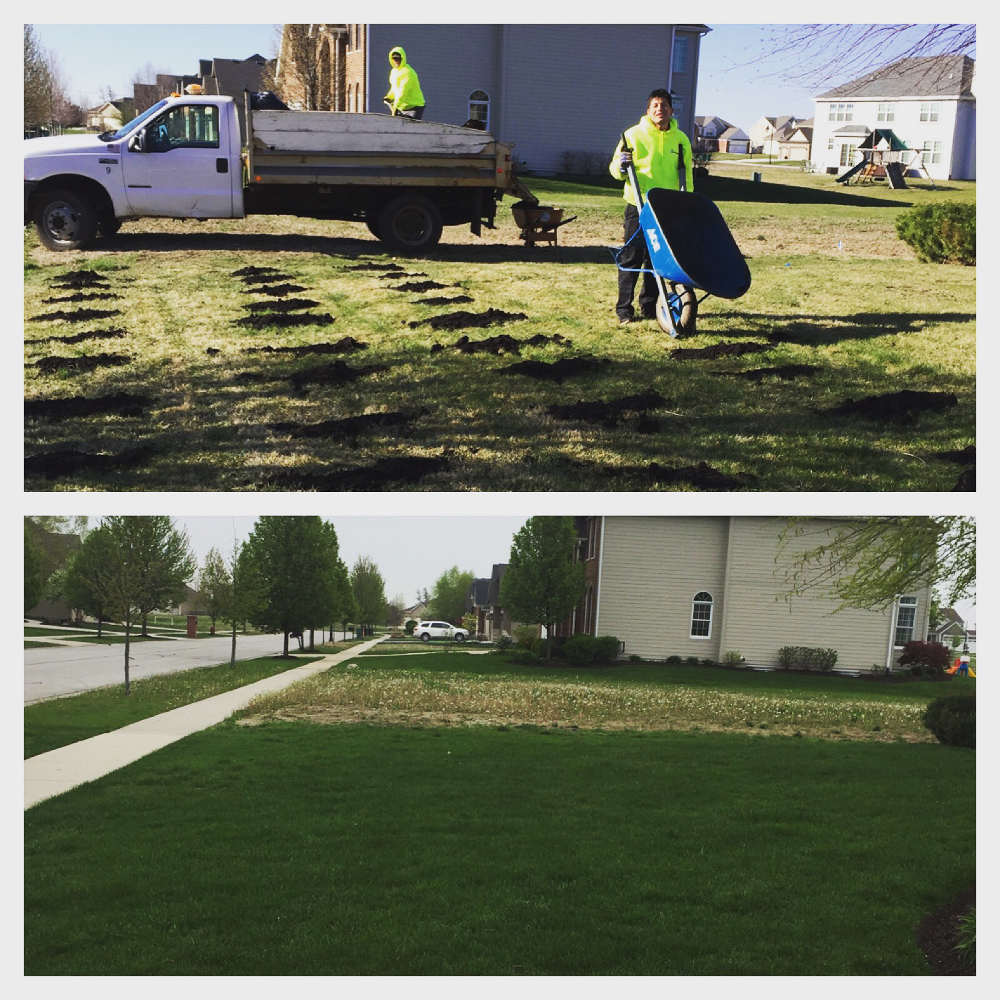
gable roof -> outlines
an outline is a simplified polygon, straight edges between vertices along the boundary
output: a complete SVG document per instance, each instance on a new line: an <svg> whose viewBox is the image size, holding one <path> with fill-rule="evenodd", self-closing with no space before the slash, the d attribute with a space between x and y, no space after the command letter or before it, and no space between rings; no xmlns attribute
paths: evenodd
<svg viewBox="0 0 1000 1000"><path fill-rule="evenodd" d="M243 60L215 58L211 61L210 73L203 75L203 84L206 93L237 97L245 90L258 92L262 75L268 61L257 53Z"/></svg>
<svg viewBox="0 0 1000 1000"><path fill-rule="evenodd" d="M720 139L731 140L749 140L749 136L739 128L736 126L729 126L719 137Z"/></svg>
<svg viewBox="0 0 1000 1000"><path fill-rule="evenodd" d="M817 100L849 97L859 99L915 97L972 97L972 83L974 78L975 60L961 54L905 58L818 95Z"/></svg>

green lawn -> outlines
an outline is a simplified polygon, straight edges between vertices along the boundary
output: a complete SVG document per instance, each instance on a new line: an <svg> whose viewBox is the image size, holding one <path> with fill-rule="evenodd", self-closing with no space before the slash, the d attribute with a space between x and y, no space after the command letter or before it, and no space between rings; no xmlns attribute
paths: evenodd
<svg viewBox="0 0 1000 1000"><path fill-rule="evenodd" d="M974 461L964 450L975 441L975 268L920 263L894 233L895 218L910 205L975 200L974 183L843 189L829 177L763 166L764 184L719 172L698 185L718 203L749 263L754 285L739 301L705 300L696 336L672 343L650 322L620 329L614 321L615 269L608 249L621 241L621 191L609 182L527 181L540 197L579 217L561 231L560 247L524 248L504 202L496 229L480 239L454 229L431 257L412 260L387 254L362 225L275 217L203 224L153 219L124 224L120 235L80 254L44 251L30 230L25 237L25 487L40 490L683 490L950 491ZM874 417L835 411L840 407L905 389L946 394L927 401L944 407ZM279 290L271 296L234 274L248 267L271 268ZM263 303L277 301L300 319L257 326ZM77 270L96 273L106 287L59 288ZM577 364L575 372L507 369L528 362ZM496 325L483 329L452 313L489 311ZM503 334L500 354L464 350ZM743 354L684 355L706 349Z"/></svg>
<svg viewBox="0 0 1000 1000"><path fill-rule="evenodd" d="M934 745L883 745L724 734L568 732L560 729L408 728L276 723L247 727L229 723L187 738L129 767L30 809L25 816L25 974L360 975L926 975L930 971L913 938L919 920L975 880L974 752Z"/></svg>
<svg viewBox="0 0 1000 1000"><path fill-rule="evenodd" d="M249 660L238 660L234 669L228 662L211 667L199 668L132 681L130 696L124 695L124 683L71 696L43 701L24 707L24 758L29 757L70 744L256 681L314 660L310 658L263 657Z"/></svg>

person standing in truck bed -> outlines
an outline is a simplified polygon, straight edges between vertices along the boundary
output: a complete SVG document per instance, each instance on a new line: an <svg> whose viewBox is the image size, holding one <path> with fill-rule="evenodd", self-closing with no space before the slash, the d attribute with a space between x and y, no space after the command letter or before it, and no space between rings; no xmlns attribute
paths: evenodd
<svg viewBox="0 0 1000 1000"><path fill-rule="evenodd" d="M406 53L402 47L396 45L389 53L390 70L389 77L389 90L383 101L390 106L392 115L400 115L419 120L423 118L426 102L420 86L418 75L411 65L407 64Z"/></svg>

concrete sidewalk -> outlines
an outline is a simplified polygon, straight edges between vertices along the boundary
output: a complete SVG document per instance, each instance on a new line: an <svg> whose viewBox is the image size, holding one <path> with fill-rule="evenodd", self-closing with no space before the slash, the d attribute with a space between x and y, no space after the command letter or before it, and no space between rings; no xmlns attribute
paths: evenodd
<svg viewBox="0 0 1000 1000"><path fill-rule="evenodd" d="M250 684L79 742L38 755L24 762L24 809L130 764L144 756L187 736L221 722L234 712L245 707L255 696L279 690L354 657L382 641L382 636L338 653L326 655L317 660Z"/></svg>

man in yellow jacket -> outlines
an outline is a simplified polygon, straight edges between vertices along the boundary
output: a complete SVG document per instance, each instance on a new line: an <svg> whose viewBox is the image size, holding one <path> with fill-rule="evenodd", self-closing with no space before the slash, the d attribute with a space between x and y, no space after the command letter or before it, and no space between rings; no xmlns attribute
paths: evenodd
<svg viewBox="0 0 1000 1000"><path fill-rule="evenodd" d="M406 54L402 47L397 46L389 51L390 70L389 79L389 90L384 99L391 109L392 115L401 115L419 120L423 118L425 107L425 101L416 71L407 63Z"/></svg>
<svg viewBox="0 0 1000 1000"><path fill-rule="evenodd" d="M640 121L625 132L628 150L619 142L609 167L611 176L618 180L625 180L624 249L619 258L617 316L622 325L636 320L632 302L639 269L646 268L638 301L643 318L655 318L658 287L652 272L645 240L639 233L639 210L625 172L630 164L634 166L643 199L650 188L693 191L693 169L690 141L673 120L672 100L667 89L656 89L649 95L646 113Z"/></svg>

